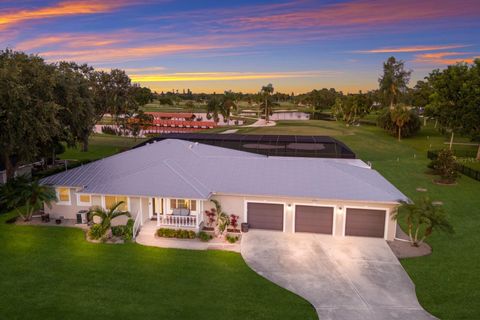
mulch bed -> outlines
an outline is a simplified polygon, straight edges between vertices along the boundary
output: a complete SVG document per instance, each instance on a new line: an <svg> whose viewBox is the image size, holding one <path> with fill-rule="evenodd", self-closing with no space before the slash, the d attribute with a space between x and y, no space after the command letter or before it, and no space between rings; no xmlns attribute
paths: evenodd
<svg viewBox="0 0 480 320"><path fill-rule="evenodd" d="M431 255L432 251L431 247L427 244L423 243L418 247L412 246L410 242L401 241L399 240L395 240L393 241L389 241L387 242L396 257L400 259L407 258L417 257Z"/></svg>
<svg viewBox="0 0 480 320"><path fill-rule="evenodd" d="M435 180L432 180L433 183L437 185L448 186L455 186L459 183L455 182L446 182L439 180L433 179Z"/></svg>
<svg viewBox="0 0 480 320"><path fill-rule="evenodd" d="M432 251L431 247L427 244L423 243L418 247L412 246L409 240L409 236L402 230L397 223L396 236L396 240L392 241L386 241L395 255L398 259L407 258L418 257L423 256L430 255Z"/></svg>

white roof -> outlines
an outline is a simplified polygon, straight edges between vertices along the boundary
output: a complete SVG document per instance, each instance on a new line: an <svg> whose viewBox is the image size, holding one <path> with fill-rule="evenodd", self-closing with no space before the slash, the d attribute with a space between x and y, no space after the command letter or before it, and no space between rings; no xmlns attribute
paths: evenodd
<svg viewBox="0 0 480 320"><path fill-rule="evenodd" d="M356 159L341 159L282 157L272 157L180 140L162 140L109 157L42 179L42 183L58 186L80 187L84 193L101 194L113 194L201 199L207 199L214 193L224 194L297 197L320 199L332 199L384 202L397 202L408 198L404 195L376 171L369 168L363 161Z"/></svg>

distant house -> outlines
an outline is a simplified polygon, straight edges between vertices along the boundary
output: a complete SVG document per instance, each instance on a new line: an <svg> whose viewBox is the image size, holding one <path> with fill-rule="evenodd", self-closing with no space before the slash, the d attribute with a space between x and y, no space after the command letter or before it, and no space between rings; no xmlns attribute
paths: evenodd
<svg viewBox="0 0 480 320"><path fill-rule="evenodd" d="M192 132L214 128L218 125L213 121L197 121L195 114L191 113L175 113L153 112L145 112L153 117L153 125L144 129L144 133L177 133Z"/></svg>
<svg viewBox="0 0 480 320"><path fill-rule="evenodd" d="M153 116L154 120L170 120L187 121L191 121L195 120L195 114L191 113L175 113L155 112L144 112L149 115Z"/></svg>
<svg viewBox="0 0 480 320"><path fill-rule="evenodd" d="M205 210L212 208L212 199L218 200L226 213L240 216L240 222L248 222L251 228L274 230L281 232L305 232L329 234L336 236L355 236L378 237L391 240L395 237L396 221L392 219L400 200L408 200L405 196L377 172L359 159L312 158L268 156L198 143L173 139L168 139L152 143L45 178L40 182L55 186L59 201L50 208L44 208L52 216L74 219L78 211L95 206L108 207L118 201L125 201L125 208L132 213L137 228L146 223L153 223L160 227L188 228L198 231L206 224Z"/></svg>
<svg viewBox="0 0 480 320"><path fill-rule="evenodd" d="M37 163L30 163L32 164L28 164L19 166L15 172L15 176L23 176L21 175L31 176L32 170L34 166ZM7 174L4 166L0 163L0 184L3 184L7 182Z"/></svg>

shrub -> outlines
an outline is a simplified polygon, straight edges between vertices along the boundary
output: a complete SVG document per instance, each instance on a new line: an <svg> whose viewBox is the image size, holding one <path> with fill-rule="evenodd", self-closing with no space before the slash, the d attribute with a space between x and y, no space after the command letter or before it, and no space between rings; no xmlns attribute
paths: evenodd
<svg viewBox="0 0 480 320"><path fill-rule="evenodd" d="M228 235L227 234L226 239L228 242L233 244L234 243L238 241L239 239L239 237L238 236L234 236Z"/></svg>
<svg viewBox="0 0 480 320"><path fill-rule="evenodd" d="M206 242L207 242L213 238L212 235L209 234L203 231L201 231L198 235L198 237L201 241Z"/></svg>
<svg viewBox="0 0 480 320"><path fill-rule="evenodd" d="M157 230L157 236L162 237L170 238L191 239L195 239L197 234L193 231L191 230L177 229L161 228Z"/></svg>
<svg viewBox="0 0 480 320"><path fill-rule="evenodd" d="M129 219L126 224L126 225L113 226L111 227L112 235L117 237L121 237L123 240L127 241L132 239L133 237L133 227L134 221L133 219Z"/></svg>
<svg viewBox="0 0 480 320"><path fill-rule="evenodd" d="M398 136L398 127L396 123L392 119L392 110L386 109L382 112L381 112L377 118L377 126L382 128L390 134L394 136ZM413 136L420 130L421 126L421 121L416 112L411 110L410 111L410 116L401 129L400 133L402 138L407 137Z"/></svg>
<svg viewBox="0 0 480 320"><path fill-rule="evenodd" d="M231 214L233 215L230 215L230 225L232 226L233 230L237 230L238 225L238 221L239 217L238 215Z"/></svg>
<svg viewBox="0 0 480 320"><path fill-rule="evenodd" d="M456 162L456 158L451 150L445 149L438 153L437 158L430 163L429 167L432 167L435 173L441 177L441 182L450 183L454 183L458 176L458 170Z"/></svg>
<svg viewBox="0 0 480 320"><path fill-rule="evenodd" d="M88 233L90 238L96 240L101 239L104 235L106 230L103 228L101 224L93 224L90 229Z"/></svg>

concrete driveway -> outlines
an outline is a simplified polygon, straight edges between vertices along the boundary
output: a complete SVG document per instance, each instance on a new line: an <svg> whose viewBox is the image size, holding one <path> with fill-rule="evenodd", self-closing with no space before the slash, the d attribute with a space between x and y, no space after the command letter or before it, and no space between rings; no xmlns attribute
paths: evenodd
<svg viewBox="0 0 480 320"><path fill-rule="evenodd" d="M436 319L421 308L417 300L413 283L399 262L383 239L352 237L339 238L325 235L303 234L293 234L271 231L252 230L243 235L241 252L247 264L258 273L268 279L308 300L316 309L320 319L353 319L357 320L390 319Z"/></svg>

